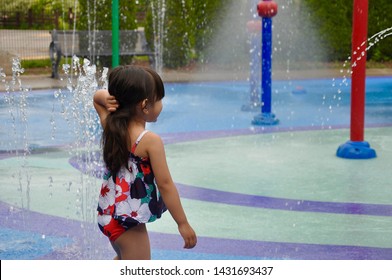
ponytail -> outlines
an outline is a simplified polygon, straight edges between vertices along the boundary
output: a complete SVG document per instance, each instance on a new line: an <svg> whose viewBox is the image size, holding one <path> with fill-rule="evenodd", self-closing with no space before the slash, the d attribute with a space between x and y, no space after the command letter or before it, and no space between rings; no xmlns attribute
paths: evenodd
<svg viewBox="0 0 392 280"><path fill-rule="evenodd" d="M103 133L102 138L103 152L103 158L107 168L112 174L116 174L122 166L127 166L128 159L129 155L128 147L130 142L128 130L128 123L131 116L130 110L125 110L123 109L110 114L107 116L106 123Z"/></svg>

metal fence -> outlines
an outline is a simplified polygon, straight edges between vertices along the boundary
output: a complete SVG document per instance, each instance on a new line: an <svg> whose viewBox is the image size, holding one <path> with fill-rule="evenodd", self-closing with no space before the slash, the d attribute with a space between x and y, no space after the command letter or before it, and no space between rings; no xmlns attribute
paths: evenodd
<svg viewBox="0 0 392 280"><path fill-rule="evenodd" d="M74 16L72 8L64 8L64 13L57 10L49 11L45 11L45 9L35 9L27 8L23 9L20 5L13 4L12 1L8 1L0 0L0 55L5 56L17 56L21 59L44 59L49 58L49 45L51 41L51 37L49 31L55 29L61 29L65 27L73 26L73 22Z"/></svg>
<svg viewBox="0 0 392 280"><path fill-rule="evenodd" d="M23 11L8 11L0 10L0 28L3 29L42 29L42 27L52 29L54 28L59 29L60 17L63 16L69 25L72 26L74 17L73 15L72 8L69 8L67 14L63 15L60 11L55 10L49 13L44 10L38 11L34 11L30 9Z"/></svg>
<svg viewBox="0 0 392 280"><path fill-rule="evenodd" d="M0 50L3 55L12 56L17 56L21 59L44 59L49 58L49 45L51 41L51 36L48 30L10 30L0 29Z"/></svg>

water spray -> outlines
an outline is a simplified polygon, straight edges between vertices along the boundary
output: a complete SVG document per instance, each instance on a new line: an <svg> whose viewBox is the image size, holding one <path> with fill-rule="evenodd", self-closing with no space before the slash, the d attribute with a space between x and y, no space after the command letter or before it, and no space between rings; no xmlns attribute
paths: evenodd
<svg viewBox="0 0 392 280"><path fill-rule="evenodd" d="M248 41L250 46L249 51L250 58L249 67L249 98L247 103L241 106L241 111L256 111L260 110L261 105L260 84L261 58L261 32L262 28L261 24L261 20L258 16L257 9L257 4L260 0L253 0L250 7L250 11L252 15L252 19L246 23L246 28L248 36Z"/></svg>

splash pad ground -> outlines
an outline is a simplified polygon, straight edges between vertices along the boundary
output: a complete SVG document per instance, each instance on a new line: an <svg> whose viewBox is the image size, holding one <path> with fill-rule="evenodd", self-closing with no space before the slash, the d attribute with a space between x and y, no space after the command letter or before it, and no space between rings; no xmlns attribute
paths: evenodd
<svg viewBox="0 0 392 280"><path fill-rule="evenodd" d="M169 214L149 226L153 259L392 259L392 241L387 237L391 235L392 196L390 192L392 148L392 83L390 77L368 78L365 138L377 152L378 158L369 160L346 160L335 156L336 148L349 138L349 88L329 79L278 81L273 86L274 112L281 121L277 126L255 127L250 124L256 112L241 112L241 105L248 99L248 83L234 82L167 84L163 112L158 122L148 128L163 135L170 168L183 200L184 207L199 236L198 246L194 250L184 251L175 225ZM52 90L31 93L41 106L31 108L29 123L29 144L32 148L25 161L9 151L10 142L3 128L8 117L2 102L1 111L1 145L0 174L2 189L0 197L0 220L1 259L111 259L113 252L105 237L100 233L94 221L96 201L100 180L94 176L83 175L84 162L70 156L69 145L73 140L58 115L56 136L51 140L51 126L47 110L55 104ZM95 187L78 191L81 178L92 182ZM18 185L26 176L30 178L30 192L26 194L26 185ZM306 89L306 94L293 94L292 90L300 86ZM39 114L46 114L44 121ZM99 150L99 142L93 149Z"/></svg>

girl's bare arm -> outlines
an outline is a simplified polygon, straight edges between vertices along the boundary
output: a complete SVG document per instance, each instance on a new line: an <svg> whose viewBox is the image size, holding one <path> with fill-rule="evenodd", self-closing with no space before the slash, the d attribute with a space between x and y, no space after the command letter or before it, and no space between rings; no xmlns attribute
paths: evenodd
<svg viewBox="0 0 392 280"><path fill-rule="evenodd" d="M173 181L167 164L163 143L160 137L153 133L149 133L145 143L148 148L147 151L154 172L155 178L157 184L166 206L178 226L179 231L185 242L184 248L192 248L196 245L197 239L196 234L188 222L186 215L183 209L177 189Z"/></svg>
<svg viewBox="0 0 392 280"><path fill-rule="evenodd" d="M94 95L93 100L94 107L98 114L102 125L104 127L107 115L112 112L116 111L118 107L118 103L114 97L110 95L108 91L103 89L101 89L96 91Z"/></svg>

